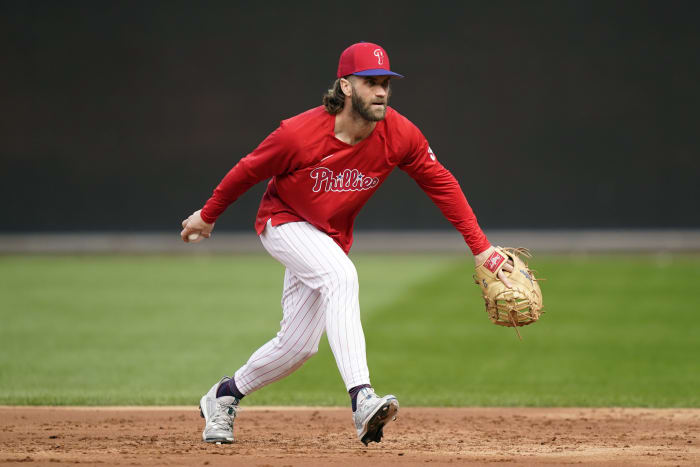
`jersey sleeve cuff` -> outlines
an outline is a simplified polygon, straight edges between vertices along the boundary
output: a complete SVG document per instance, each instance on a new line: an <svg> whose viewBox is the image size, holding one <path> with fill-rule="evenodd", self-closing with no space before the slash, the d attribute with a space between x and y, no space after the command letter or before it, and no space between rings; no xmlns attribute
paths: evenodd
<svg viewBox="0 0 700 467"><path fill-rule="evenodd" d="M200 212L200 216L205 223L212 224L216 222L217 217L213 217L208 215L203 210Z"/></svg>
<svg viewBox="0 0 700 467"><path fill-rule="evenodd" d="M478 254L482 253L491 247L491 246L490 242L486 241L486 242L475 246L471 248L473 256L477 256Z"/></svg>

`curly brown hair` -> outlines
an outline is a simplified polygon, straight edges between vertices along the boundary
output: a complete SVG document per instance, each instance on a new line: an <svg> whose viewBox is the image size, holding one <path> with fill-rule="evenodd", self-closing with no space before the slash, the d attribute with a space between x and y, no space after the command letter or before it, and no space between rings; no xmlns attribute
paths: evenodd
<svg viewBox="0 0 700 467"><path fill-rule="evenodd" d="M346 97L341 88L340 81L343 78L338 78L323 96L323 104L327 112L332 115L338 114L344 107Z"/></svg>

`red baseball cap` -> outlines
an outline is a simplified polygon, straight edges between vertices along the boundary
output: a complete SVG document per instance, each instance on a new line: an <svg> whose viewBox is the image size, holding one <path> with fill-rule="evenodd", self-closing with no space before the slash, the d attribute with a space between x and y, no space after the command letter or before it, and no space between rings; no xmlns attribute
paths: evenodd
<svg viewBox="0 0 700 467"><path fill-rule="evenodd" d="M367 42L360 42L350 46L343 51L340 57L337 75L338 78L352 74L360 76L384 76L389 75L403 78L403 76L390 70L389 59L384 49L380 46L376 44Z"/></svg>

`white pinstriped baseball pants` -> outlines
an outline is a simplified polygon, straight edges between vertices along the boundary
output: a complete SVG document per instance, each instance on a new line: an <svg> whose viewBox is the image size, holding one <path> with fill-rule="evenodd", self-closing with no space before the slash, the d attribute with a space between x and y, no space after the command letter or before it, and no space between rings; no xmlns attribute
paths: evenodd
<svg viewBox="0 0 700 467"><path fill-rule="evenodd" d="M360 318L358 277L353 263L338 245L327 235L306 222L292 222L273 227L269 221L260 237L263 245L270 254L286 267L282 299L283 317L280 330L274 338L259 348L235 374L235 383L239 390L246 395L290 374L317 352L321 336L325 330L339 370L347 389L370 382L366 356L365 340Z"/></svg>

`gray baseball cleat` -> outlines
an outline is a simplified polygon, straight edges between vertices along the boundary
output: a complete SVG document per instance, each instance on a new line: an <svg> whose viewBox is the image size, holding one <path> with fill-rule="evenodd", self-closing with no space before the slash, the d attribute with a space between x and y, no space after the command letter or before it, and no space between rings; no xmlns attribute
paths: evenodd
<svg viewBox="0 0 700 467"><path fill-rule="evenodd" d="M353 414L353 418L357 432L358 437L366 446L372 441L379 443L383 435L383 427L391 421L396 419L396 415L399 409L399 403L395 396L389 395L382 397L377 396L372 388L362 388L358 394L356 410Z"/></svg>
<svg viewBox="0 0 700 467"><path fill-rule="evenodd" d="M231 443L234 441L233 432L234 419L236 415L238 408L239 399L232 396L216 397L217 390L221 384L231 379L228 377L223 377L220 381L213 386L200 400L200 414L205 420L205 426L202 435L203 441L211 443Z"/></svg>

